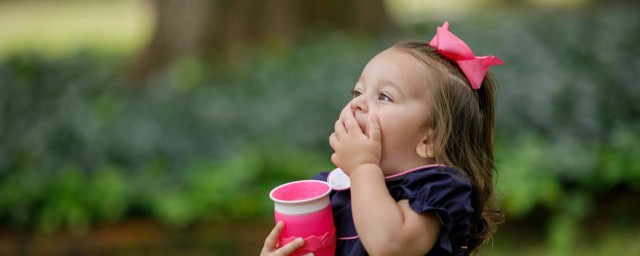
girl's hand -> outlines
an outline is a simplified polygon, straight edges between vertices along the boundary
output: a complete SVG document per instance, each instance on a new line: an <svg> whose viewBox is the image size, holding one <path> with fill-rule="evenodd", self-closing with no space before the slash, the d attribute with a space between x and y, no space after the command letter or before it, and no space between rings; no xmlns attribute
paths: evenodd
<svg viewBox="0 0 640 256"><path fill-rule="evenodd" d="M280 234L284 226L283 222L279 221L271 232L266 239L262 250L260 256L286 256L292 253L304 245L304 239L299 238L285 245L280 248L277 248ZM314 255L310 253L304 256Z"/></svg>
<svg viewBox="0 0 640 256"><path fill-rule="evenodd" d="M377 117L370 115L367 126L367 134L364 133L358 124L352 111L351 112L348 105L342 112L340 118L335 124L335 132L330 135L330 144L335 152L331 157L332 162L343 170L346 174L350 175L356 168L362 165L369 164L379 165L381 156L381 135L379 122Z"/></svg>

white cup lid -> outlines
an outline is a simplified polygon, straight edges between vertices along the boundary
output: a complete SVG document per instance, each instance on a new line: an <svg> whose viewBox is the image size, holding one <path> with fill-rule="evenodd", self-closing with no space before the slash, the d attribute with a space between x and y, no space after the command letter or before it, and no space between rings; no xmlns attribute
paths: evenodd
<svg viewBox="0 0 640 256"><path fill-rule="evenodd" d="M274 202L275 207L275 211L285 214L294 214L292 215L311 213L322 209L330 204L329 192L331 191L330 186L327 182L316 180L301 180L284 184L277 187L272 190L269 195Z"/></svg>
<svg viewBox="0 0 640 256"><path fill-rule="evenodd" d="M351 184L349 176L345 173L340 168L336 168L329 173L327 180L332 189L338 191L350 189Z"/></svg>

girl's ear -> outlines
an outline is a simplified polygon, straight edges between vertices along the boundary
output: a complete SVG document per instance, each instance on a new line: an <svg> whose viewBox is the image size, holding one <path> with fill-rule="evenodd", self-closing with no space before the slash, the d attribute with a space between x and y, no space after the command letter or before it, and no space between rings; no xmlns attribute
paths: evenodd
<svg viewBox="0 0 640 256"><path fill-rule="evenodd" d="M429 129L421 139L416 147L416 151L419 156L426 159L432 159L435 157L434 146L433 139L434 141L434 131L433 129Z"/></svg>

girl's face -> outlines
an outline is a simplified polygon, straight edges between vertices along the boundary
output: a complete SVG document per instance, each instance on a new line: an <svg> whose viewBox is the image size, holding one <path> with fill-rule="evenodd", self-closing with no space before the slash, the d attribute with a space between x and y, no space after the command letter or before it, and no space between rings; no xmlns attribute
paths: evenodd
<svg viewBox="0 0 640 256"><path fill-rule="evenodd" d="M430 163L424 152L427 139L428 130L425 124L428 111L427 100L427 91L424 85L426 78L424 74L424 65L411 55L401 50L390 48L375 56L365 67L353 91L353 98L342 111L353 111L356 119L362 130L367 133L367 125L370 114L378 117L380 123L382 143L382 152L380 166L386 176Z"/></svg>

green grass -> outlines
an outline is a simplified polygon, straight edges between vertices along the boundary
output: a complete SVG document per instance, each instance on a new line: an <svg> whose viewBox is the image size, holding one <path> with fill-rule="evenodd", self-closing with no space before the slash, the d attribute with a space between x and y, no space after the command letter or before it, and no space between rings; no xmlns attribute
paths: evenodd
<svg viewBox="0 0 640 256"><path fill-rule="evenodd" d="M42 1L27 0L23 1L0 1L0 59L8 55L23 52L34 52L44 56L53 57L59 56L82 49L93 50L110 53L126 53L133 52L143 46L150 34L153 23L153 8L145 1L118 0L100 1L95 0L81 1L76 0L62 1Z"/></svg>
<svg viewBox="0 0 640 256"><path fill-rule="evenodd" d="M500 233L500 229L495 238L493 249L487 249L485 255L491 255L495 256L510 255L530 256L539 255L571 255L590 256L613 255L640 255L640 243L638 243L638 237L640 237L640 226L635 220L634 224L623 226L618 225L606 227L601 227L597 229L589 229L581 228L575 245L571 248L554 248L548 244L544 237L539 234L529 234L523 229Z"/></svg>

